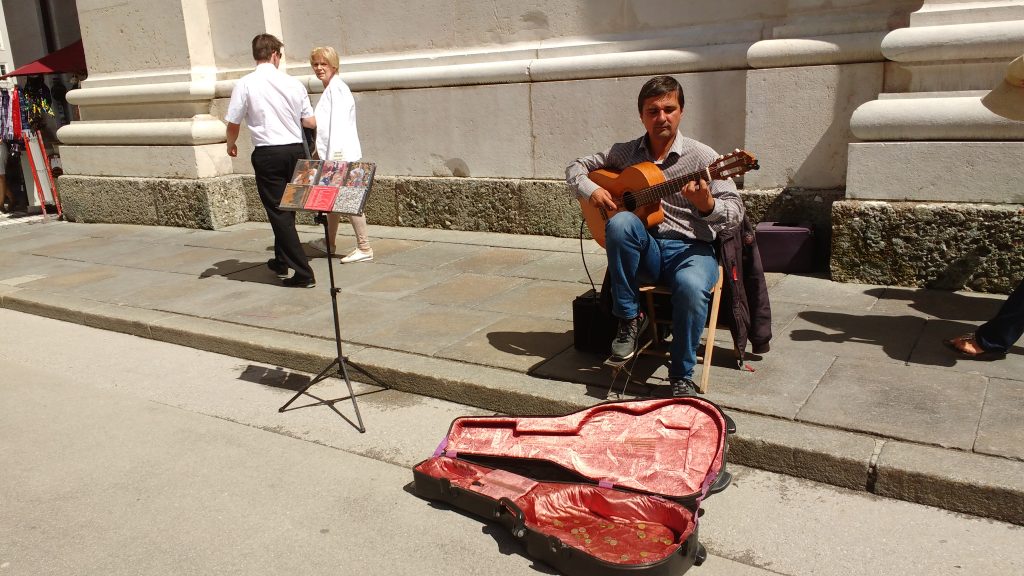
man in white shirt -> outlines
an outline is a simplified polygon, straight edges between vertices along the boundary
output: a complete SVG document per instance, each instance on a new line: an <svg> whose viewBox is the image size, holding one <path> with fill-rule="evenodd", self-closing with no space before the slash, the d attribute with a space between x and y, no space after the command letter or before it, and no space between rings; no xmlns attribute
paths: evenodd
<svg viewBox="0 0 1024 576"><path fill-rule="evenodd" d="M266 265L282 279L285 286L311 288L315 286L314 273L302 248L295 226L295 213L278 209L283 192L292 175L298 160L304 157L302 127L315 128L315 117L306 90L300 82L278 69L282 56L283 43L271 34L258 34L252 41L253 56L257 63L255 70L238 81L232 93L227 113L227 153L233 157L238 156L236 143L243 118L249 128L254 148L251 159L255 174L257 188L275 236L274 257ZM294 270L294 274L288 278L288 269Z"/></svg>

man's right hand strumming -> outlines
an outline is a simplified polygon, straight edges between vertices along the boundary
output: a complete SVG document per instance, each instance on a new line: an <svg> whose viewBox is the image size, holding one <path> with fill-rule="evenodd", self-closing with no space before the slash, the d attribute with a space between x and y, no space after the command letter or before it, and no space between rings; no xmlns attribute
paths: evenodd
<svg viewBox="0 0 1024 576"><path fill-rule="evenodd" d="M590 195L589 200L590 204L598 208L603 208L609 210L617 210L618 208L614 201L613 201L610 193L605 188L598 188Z"/></svg>

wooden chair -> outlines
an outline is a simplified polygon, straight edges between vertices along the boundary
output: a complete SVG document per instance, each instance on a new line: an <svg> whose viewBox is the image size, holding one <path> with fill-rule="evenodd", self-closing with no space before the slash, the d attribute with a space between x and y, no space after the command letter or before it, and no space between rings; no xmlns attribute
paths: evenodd
<svg viewBox="0 0 1024 576"><path fill-rule="evenodd" d="M718 278L712 289L706 339L703 353L697 360L702 363L702 372L698 386L701 393L706 393L707 390L719 310L723 281L723 267L718 265ZM655 284L640 285L639 291L645 295L648 315L650 320L649 328L651 345L644 348L641 353L665 356L670 354L660 346L662 343L660 325L672 325L671 315L667 319L658 317L656 310L655 295L672 295L669 286Z"/></svg>

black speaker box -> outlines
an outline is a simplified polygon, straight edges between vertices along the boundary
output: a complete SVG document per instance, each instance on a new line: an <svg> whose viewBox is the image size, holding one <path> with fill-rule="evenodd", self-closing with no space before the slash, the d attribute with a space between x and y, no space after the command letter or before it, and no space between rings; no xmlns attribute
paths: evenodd
<svg viewBox="0 0 1024 576"><path fill-rule="evenodd" d="M573 318L574 346L577 351L607 356L610 352L611 343L617 330L618 320L611 314L610 306L603 304L601 297L592 289L581 295L576 297L573 302Z"/></svg>

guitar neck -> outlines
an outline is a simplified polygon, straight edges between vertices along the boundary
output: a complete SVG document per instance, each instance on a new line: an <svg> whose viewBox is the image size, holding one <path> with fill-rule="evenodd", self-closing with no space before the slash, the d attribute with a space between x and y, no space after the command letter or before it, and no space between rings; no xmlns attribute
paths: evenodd
<svg viewBox="0 0 1024 576"><path fill-rule="evenodd" d="M709 182L713 179L709 169L705 168L692 173L677 177L644 189L637 191L632 194L637 206L643 205L659 201L668 196L679 191L682 186L692 181L696 182L702 179Z"/></svg>

